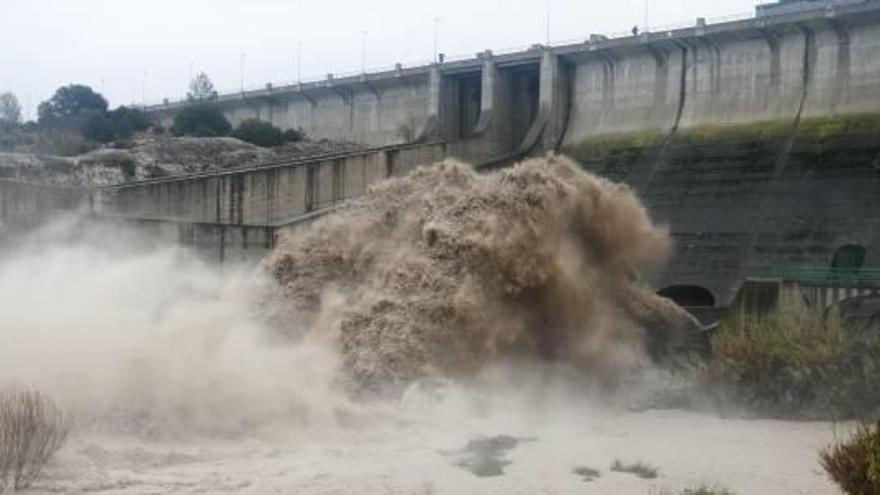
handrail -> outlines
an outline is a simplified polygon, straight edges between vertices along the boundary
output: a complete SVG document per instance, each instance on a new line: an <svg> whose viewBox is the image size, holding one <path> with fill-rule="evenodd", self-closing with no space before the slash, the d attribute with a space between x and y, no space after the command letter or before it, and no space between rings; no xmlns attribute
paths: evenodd
<svg viewBox="0 0 880 495"><path fill-rule="evenodd" d="M756 276L760 278L770 278L803 282L872 283L880 283L880 268L847 268L815 266L766 266L756 270Z"/></svg>
<svg viewBox="0 0 880 495"><path fill-rule="evenodd" d="M287 79L271 85L273 89L296 86L300 84L307 84L316 83L328 80L328 75L335 79L340 78L375 75L396 70L398 68L414 68L428 66L436 62L423 59L417 61L413 60L399 65L345 70L293 80ZM523 45L492 49L493 54L498 55L512 54L529 51L534 45L544 45L550 47L559 47L582 43L589 40L589 36L584 36L528 45ZM689 20L661 26L653 26L645 30L640 34L659 33L678 29L691 28L696 24L694 20ZM724 23L754 18L754 12L743 13L706 18L707 25ZM266 90L267 84L260 85L255 84L220 92L220 95L248 93ZM461 53L444 56L444 63L450 63L475 59L476 53ZM606 33L602 35L610 40L633 37L631 30L621 30ZM175 105L187 102L186 98L167 98L167 105ZM160 107L165 105L165 100L148 103L146 107ZM133 104L133 106L142 106L142 104Z"/></svg>
<svg viewBox="0 0 880 495"><path fill-rule="evenodd" d="M294 166L339 159L362 155L367 155L384 151L414 149L445 144L440 141L431 141L433 142L398 144L333 153L313 155L305 157L263 163L241 167L236 167L178 175L141 180L108 185L94 186L90 189L97 190L111 190L151 184L171 182L178 182L207 177L216 177L284 167Z"/></svg>

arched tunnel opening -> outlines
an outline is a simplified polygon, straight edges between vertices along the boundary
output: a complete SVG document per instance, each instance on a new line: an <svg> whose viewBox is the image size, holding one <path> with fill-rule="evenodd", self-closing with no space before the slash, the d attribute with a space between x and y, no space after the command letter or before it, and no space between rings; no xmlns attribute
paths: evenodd
<svg viewBox="0 0 880 495"><path fill-rule="evenodd" d="M710 308L715 307L716 301L714 296L711 291L703 287L692 285L674 285L658 291L658 295L668 298L675 302L680 306L687 308Z"/></svg>
<svg viewBox="0 0 880 495"><path fill-rule="evenodd" d="M856 270L862 268L867 254L866 248L860 245L852 244L841 246L835 253L831 263L831 267L837 269L847 269Z"/></svg>

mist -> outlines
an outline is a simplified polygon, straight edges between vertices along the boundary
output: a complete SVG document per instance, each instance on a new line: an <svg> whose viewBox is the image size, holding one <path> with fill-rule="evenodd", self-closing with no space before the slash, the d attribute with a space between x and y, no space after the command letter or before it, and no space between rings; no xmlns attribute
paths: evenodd
<svg viewBox="0 0 880 495"><path fill-rule="evenodd" d="M175 247L140 248L146 241L136 233L90 228L90 238L61 243L68 229L83 227L78 222L52 226L35 236L40 242L28 243L0 259L0 341L0 385L23 384L45 391L76 411L80 420L137 418L156 433L178 434L184 431L232 433L281 421L313 425L332 421L335 410L346 401L333 390L332 377L338 364L333 353L316 344L286 342L273 337L252 309L252 298L266 283L249 270L226 267L222 272L197 260L193 255Z"/></svg>
<svg viewBox="0 0 880 495"><path fill-rule="evenodd" d="M673 493L702 484L720 484L743 493L834 493L816 468L815 451L835 437L829 424L734 420L697 412L645 408L639 401L664 386L661 373L649 363L645 324L669 309L638 287L638 271L662 262L666 236L627 191L573 169L566 161L538 160L491 178L479 178L461 164L449 163L379 187L350 209L286 239L261 267L206 264L186 249L154 243L136 231L74 217L51 224L0 256L0 385L27 385L49 394L76 419L72 441L49 467L37 491L156 493L190 492L305 493L576 493L588 489L620 494ZM464 308L493 307L476 319L426 319L419 309L454 300ZM657 478L647 479L609 469L616 460L647 463L657 469ZM544 321L562 337L553 353L535 342ZM571 234L594 247L586 257L572 255ZM455 346L469 365L448 361L443 346ZM550 304L548 297L582 293L585 299ZM380 301L389 297L407 303L391 312ZM519 215L503 214L509 204L531 205ZM460 270L472 271L468 284L454 283ZM479 223L490 226L478 236L463 235ZM584 467L600 472L590 481L577 474ZM452 278L449 286L432 282L430 274ZM449 252L467 253L472 242L480 255L449 256ZM397 384L388 390L371 386L377 381ZM388 224L390 210L406 213ZM372 311L385 307L385 314L373 320ZM482 205L465 211L455 204ZM509 297L523 289L529 298Z"/></svg>

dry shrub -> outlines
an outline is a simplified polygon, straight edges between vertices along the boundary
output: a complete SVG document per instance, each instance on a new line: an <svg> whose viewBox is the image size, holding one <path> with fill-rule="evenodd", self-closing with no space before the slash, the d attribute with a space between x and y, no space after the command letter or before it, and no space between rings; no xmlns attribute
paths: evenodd
<svg viewBox="0 0 880 495"><path fill-rule="evenodd" d="M853 436L846 441L837 444L822 451L820 455L821 464L830 477L848 494L856 495L880 493L880 421L873 426L869 425L860 426Z"/></svg>
<svg viewBox="0 0 880 495"><path fill-rule="evenodd" d="M681 495L734 495L733 492L723 487L717 486L704 486L706 485L695 488L691 488L687 489L681 492Z"/></svg>
<svg viewBox="0 0 880 495"><path fill-rule="evenodd" d="M19 490L29 487L39 476L43 469L56 452L64 445L70 430L70 421L52 399L35 390L23 389L11 389L0 393L0 493L6 489Z"/></svg>
<svg viewBox="0 0 880 495"><path fill-rule="evenodd" d="M622 462L617 458L612 464L609 470L613 472L628 473L633 474L644 479L653 479L659 477L659 471L656 467L640 462L626 464Z"/></svg>
<svg viewBox="0 0 880 495"><path fill-rule="evenodd" d="M95 149L94 144L90 142L78 132L70 130L46 130L39 133L37 143L37 150L43 153L67 157L80 155L86 153Z"/></svg>
<svg viewBox="0 0 880 495"><path fill-rule="evenodd" d="M713 340L713 352L717 359L731 366L754 371L770 371L781 368L807 368L832 363L838 360L843 349L844 331L835 313L826 318L820 313L800 305L784 305L769 315L740 315L724 322Z"/></svg>
<svg viewBox="0 0 880 495"><path fill-rule="evenodd" d="M706 368L704 390L721 406L738 405L764 416L810 419L830 419L860 417L877 407L880 372L880 340L858 340L852 339L835 311L825 315L802 304L787 302L768 315L737 315L723 322L712 342L713 358Z"/></svg>

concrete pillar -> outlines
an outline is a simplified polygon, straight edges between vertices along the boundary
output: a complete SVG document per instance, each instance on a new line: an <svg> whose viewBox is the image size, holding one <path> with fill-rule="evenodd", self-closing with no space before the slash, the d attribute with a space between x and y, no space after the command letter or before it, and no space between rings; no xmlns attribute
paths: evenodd
<svg viewBox="0 0 880 495"><path fill-rule="evenodd" d="M539 87L539 107L536 118L519 147L518 151L524 153L531 151L536 145L540 145L542 149L549 151L558 149L564 134L568 118L567 112L568 104L567 100L568 96L566 85L568 81L565 76L563 62L549 49L544 49L540 64Z"/></svg>
<svg viewBox="0 0 880 495"><path fill-rule="evenodd" d="M480 116L473 133L479 135L486 132L489 128L495 116L497 104L496 100L499 95L498 85L499 79L497 69L492 52L488 50L480 55L483 60L482 75Z"/></svg>
<svg viewBox="0 0 880 495"><path fill-rule="evenodd" d="M542 136L542 145L545 150L557 150L564 136L565 126L567 121L568 95L566 85L568 81L563 72L564 67L558 56L554 55L549 49L544 51L542 58L540 70L540 79L539 102L540 108L547 113L547 123Z"/></svg>
<svg viewBox="0 0 880 495"><path fill-rule="evenodd" d="M428 92L428 106L426 119L419 130L415 140L421 142L439 138L440 130L440 122L442 91L442 74L439 64L434 64L429 71Z"/></svg>

